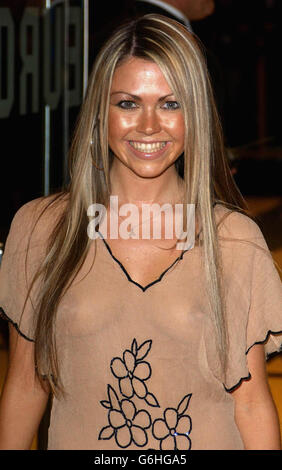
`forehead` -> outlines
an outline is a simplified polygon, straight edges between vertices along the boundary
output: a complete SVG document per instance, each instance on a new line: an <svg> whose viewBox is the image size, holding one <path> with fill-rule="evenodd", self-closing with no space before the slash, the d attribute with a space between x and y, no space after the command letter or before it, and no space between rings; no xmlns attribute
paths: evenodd
<svg viewBox="0 0 282 470"><path fill-rule="evenodd" d="M131 57L117 67L114 73L112 83L111 90L116 91L121 90L126 91L125 87L135 91L141 88L147 90L151 89L164 91L164 89L168 92L172 90L158 65L152 61L134 57Z"/></svg>

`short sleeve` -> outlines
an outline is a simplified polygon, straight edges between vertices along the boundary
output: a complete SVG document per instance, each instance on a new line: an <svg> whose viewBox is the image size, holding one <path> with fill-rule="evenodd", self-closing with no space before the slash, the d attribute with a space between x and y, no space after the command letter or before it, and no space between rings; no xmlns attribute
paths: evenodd
<svg viewBox="0 0 282 470"><path fill-rule="evenodd" d="M221 228L221 239L220 244L222 257L227 330L228 334L227 364L225 376L221 371L215 346L209 346L209 361L212 372L223 384L226 390L230 392L239 385L241 381L250 377L247 357L248 353L255 344L264 344L266 358L282 351L282 283L271 253L261 230L255 221L241 213L232 212L226 219ZM214 334L212 325L209 330L209 335Z"/></svg>
<svg viewBox="0 0 282 470"><path fill-rule="evenodd" d="M241 278L241 291L238 289L236 303L236 288L232 296L235 306L229 309L228 321L229 325L230 342L229 365L225 385L226 389L231 390L239 384L242 379L250 376L247 364L247 354L255 344L264 344L266 358L282 351L282 283L271 253L259 226L252 220L240 215L244 225L243 231L247 241L241 248L235 247L236 264L243 264L239 270ZM233 315L237 315L237 321L234 321ZM236 309L236 305L240 310Z"/></svg>
<svg viewBox="0 0 282 470"><path fill-rule="evenodd" d="M274 353L281 352L282 348L282 286L279 274L274 264L272 256L262 235L261 236L261 246L265 247L265 252L257 249L255 251L252 274L251 299L248 318L247 333L247 345L246 352L248 352L254 344L260 343L264 343L265 347L265 353L267 358Z"/></svg>
<svg viewBox="0 0 282 470"><path fill-rule="evenodd" d="M46 216L38 219L39 215L43 212L43 208L50 198L37 198L23 205L16 213L12 221L5 245L0 268L0 316L14 325L18 332L25 338L30 341L34 341L36 324L36 314L35 307L40 285L40 276L33 286L28 296L29 288L34 275L41 265L45 255L46 247L47 234L51 225Z"/></svg>

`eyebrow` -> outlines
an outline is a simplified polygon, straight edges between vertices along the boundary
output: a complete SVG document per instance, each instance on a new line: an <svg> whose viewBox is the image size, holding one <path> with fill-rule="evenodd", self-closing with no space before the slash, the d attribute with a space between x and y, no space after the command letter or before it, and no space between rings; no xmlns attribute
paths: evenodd
<svg viewBox="0 0 282 470"><path fill-rule="evenodd" d="M132 97L137 100L141 100L141 98L137 95L132 94L124 91L116 91L110 94L112 95L109 96L112 96L116 94L124 94ZM159 98L158 101L161 101L170 96L175 96L173 95L175 94L172 93L168 94L164 96Z"/></svg>

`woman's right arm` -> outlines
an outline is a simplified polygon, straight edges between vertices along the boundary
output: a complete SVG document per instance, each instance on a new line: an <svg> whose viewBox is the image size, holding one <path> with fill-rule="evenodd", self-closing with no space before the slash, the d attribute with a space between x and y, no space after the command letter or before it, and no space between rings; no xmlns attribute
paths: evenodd
<svg viewBox="0 0 282 470"><path fill-rule="evenodd" d="M34 343L23 338L17 331L13 325L9 324L9 362L7 374L0 401L0 450L28 450L30 449L46 407L47 405L50 389L46 382L41 382L35 372L34 353Z"/></svg>

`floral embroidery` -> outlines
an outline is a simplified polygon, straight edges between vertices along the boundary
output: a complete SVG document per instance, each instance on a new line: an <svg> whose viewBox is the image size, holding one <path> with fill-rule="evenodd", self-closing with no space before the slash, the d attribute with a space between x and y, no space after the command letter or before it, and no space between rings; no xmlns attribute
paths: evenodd
<svg viewBox="0 0 282 470"><path fill-rule="evenodd" d="M159 403L154 394L149 392L146 382L150 379L152 372L150 364L144 360L152 348L152 340L145 341L139 347L134 337L130 349L126 349L120 357L115 357L111 360L110 367L112 374L118 381L120 395L125 398L120 399L112 386L108 383L108 400L101 400L101 405L108 410L108 425L102 428L98 438L107 440L114 438L117 445L124 449L133 443L138 447L144 447L148 442L148 432L150 428L154 438L159 442L159 450L191 450L190 434L192 429L192 421L190 416L186 413L192 394L185 395L176 408L166 408L162 418L155 419L153 423L149 412L144 409L138 409L133 401L136 396L138 401L143 400L151 407L160 407Z"/></svg>
<svg viewBox="0 0 282 470"><path fill-rule="evenodd" d="M157 419L153 422L152 431L153 436L160 441L160 450L190 450L191 446L191 441L189 437L192 427L191 417L184 414L188 407L191 396L191 393L183 398L176 409L172 408L166 408L163 414L163 419Z"/></svg>
<svg viewBox="0 0 282 470"><path fill-rule="evenodd" d="M158 402L155 396L149 392L145 383L151 376L151 367L148 362L143 360L148 354L151 348L152 341L150 340L144 342L138 348L136 339L134 339L131 346L131 350L125 350L123 354L123 359L116 357L111 360L111 369L113 374L119 381L119 385L120 393L127 398L131 398L135 395L139 398L144 399L151 406L159 406Z"/></svg>
<svg viewBox="0 0 282 470"><path fill-rule="evenodd" d="M151 428L151 418L149 414L146 410L141 410L137 411L134 403L127 399L119 401L115 390L108 384L108 395L109 401L102 401L101 403L105 408L109 408L108 417L108 421L109 425L100 430L99 439L109 439L114 436L116 442L119 447L125 448L129 446L133 441L136 446L141 447L146 446L148 439L145 429Z"/></svg>

